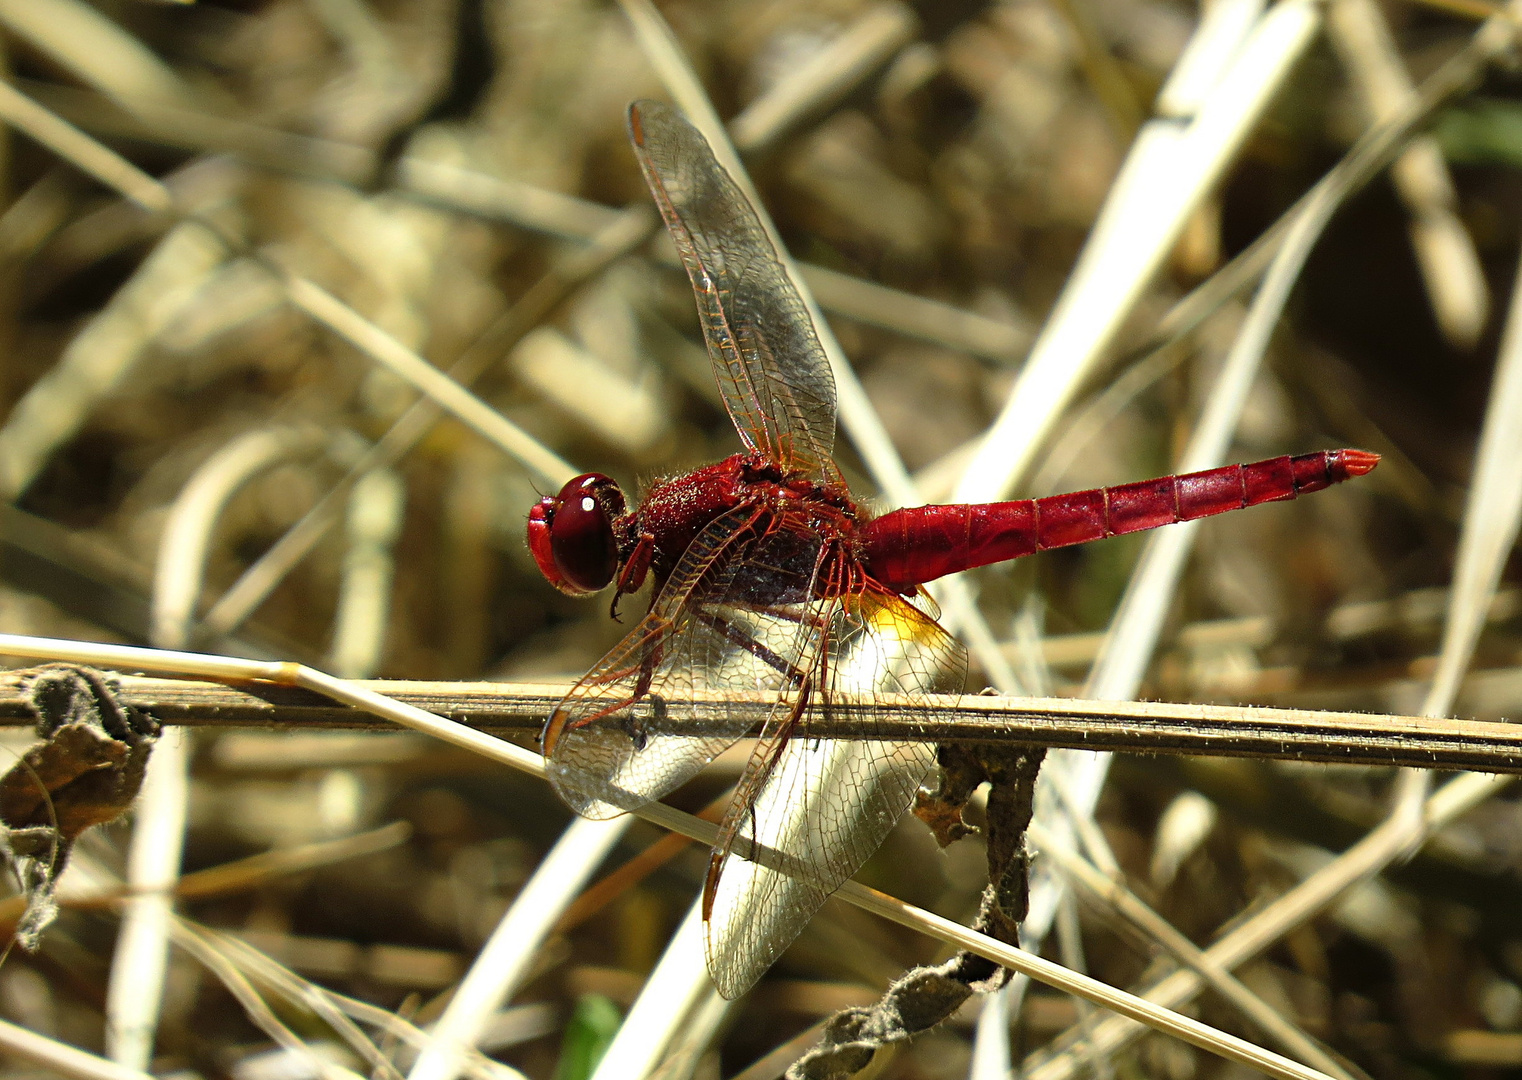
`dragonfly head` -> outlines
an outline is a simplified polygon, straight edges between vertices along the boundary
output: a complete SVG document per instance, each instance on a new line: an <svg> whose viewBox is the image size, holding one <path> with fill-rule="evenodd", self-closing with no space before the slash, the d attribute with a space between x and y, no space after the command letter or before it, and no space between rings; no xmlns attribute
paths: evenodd
<svg viewBox="0 0 1522 1080"><path fill-rule="evenodd" d="M625 513L625 500L616 482L603 474L587 473L570 480L557 495L544 497L530 511L527 529L529 547L541 572L554 587L570 595L584 595L599 591L611 583L618 567L619 550L614 530L614 520Z"/></svg>

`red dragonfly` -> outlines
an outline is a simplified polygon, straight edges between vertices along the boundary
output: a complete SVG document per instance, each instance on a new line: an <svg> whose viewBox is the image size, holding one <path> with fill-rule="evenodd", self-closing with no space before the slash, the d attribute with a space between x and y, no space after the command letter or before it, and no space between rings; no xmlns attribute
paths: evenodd
<svg viewBox="0 0 1522 1080"><path fill-rule="evenodd" d="M713 705L726 695L776 694L710 854L703 900L709 970L722 994L733 999L754 984L831 893L866 861L909 806L936 758L933 744L815 738L809 732L837 695L914 695L961 692L965 650L942 629L922 584L946 575L1040 551L1295 497L1371 471L1379 456L1355 449L1319 452L1035 500L901 509L875 517L851 495L832 459L836 408L834 380L809 315L754 210L697 130L669 106L644 100L629 107L629 132L640 165L690 278L722 396L745 450L690 474L655 482L632 512L614 480L595 472L579 476L531 509L527 538L540 570L562 592L582 596L615 585L614 601L652 581L652 607L636 627L573 688L548 720L542 739L552 784L573 809L592 818L613 817L670 793L751 730L755 713ZM767 849L786 859L751 859Z"/></svg>

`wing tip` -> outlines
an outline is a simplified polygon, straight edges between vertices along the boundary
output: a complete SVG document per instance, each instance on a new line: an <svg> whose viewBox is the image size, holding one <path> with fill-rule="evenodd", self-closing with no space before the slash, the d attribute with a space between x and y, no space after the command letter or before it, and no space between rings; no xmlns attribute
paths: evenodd
<svg viewBox="0 0 1522 1080"><path fill-rule="evenodd" d="M627 124L631 141L635 146L643 148L645 144L645 138L643 128L641 110L647 103L643 100L635 100L630 103L627 110Z"/></svg>
<svg viewBox="0 0 1522 1080"><path fill-rule="evenodd" d="M671 107L657 100L651 99L636 99L631 101L627 109L627 124L630 140L639 149L646 149L645 121L647 116L654 116L661 112L672 113Z"/></svg>

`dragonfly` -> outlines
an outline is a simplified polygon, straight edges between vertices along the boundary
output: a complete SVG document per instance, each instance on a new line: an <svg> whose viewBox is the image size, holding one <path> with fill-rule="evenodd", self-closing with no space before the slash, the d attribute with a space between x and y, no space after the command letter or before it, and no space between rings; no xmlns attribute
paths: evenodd
<svg viewBox="0 0 1522 1080"><path fill-rule="evenodd" d="M744 449L717 463L651 484L632 510L615 480L600 473L581 474L531 508L527 528L530 550L547 581L569 595L588 595L613 587L613 616L621 598L651 584L649 612L557 705L541 734L549 778L559 795L581 815L601 820L634 810L675 790L756 728L756 710L725 701L769 701L709 859L702 900L708 970L721 994L733 1000L755 984L832 893L870 857L911 804L937 758L933 742L826 738L814 732L849 697L854 718L870 718L928 695L962 692L966 650L942 628L924 585L942 576L1031 554L1307 494L1371 471L1379 456L1359 449L1324 451L1031 500L902 508L876 516L851 493L832 457L837 407L834 377L808 311L755 210L695 127L665 103L638 100L628 108L628 130L641 170L689 276L718 387Z"/></svg>

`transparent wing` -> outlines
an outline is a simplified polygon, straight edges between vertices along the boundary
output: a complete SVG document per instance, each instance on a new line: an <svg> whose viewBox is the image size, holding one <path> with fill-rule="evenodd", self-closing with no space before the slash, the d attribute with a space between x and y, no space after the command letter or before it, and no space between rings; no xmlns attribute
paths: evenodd
<svg viewBox="0 0 1522 1080"><path fill-rule="evenodd" d="M785 467L822 477L832 456L836 403L834 380L809 314L749 201L715 159L704 137L674 109L655 101L639 101L629 107L629 132L645 177L692 282L705 335L722 396L743 442L752 450L763 452Z"/></svg>
<svg viewBox="0 0 1522 1080"><path fill-rule="evenodd" d="M934 744L811 738L809 720L829 714L831 695L837 692L915 694L960 692L966 667L964 649L927 614L899 596L870 585L863 591L815 604L824 637L812 674L821 690L794 710L797 719L777 713L758 743L722 827L705 888L707 965L722 995L732 999L745 992L783 952L827 898L869 858L913 801L917 789L936 759ZM888 707L881 703L868 706L869 713Z"/></svg>
<svg viewBox="0 0 1522 1080"><path fill-rule="evenodd" d="M746 506L719 516L691 544L647 616L571 690L549 719L543 739L549 777L559 795L581 815L605 819L636 808L675 789L750 730L759 715L736 700L748 695L772 694L771 711L789 712L804 673L813 668L821 634L806 619L821 542L816 534L782 528L770 512Z"/></svg>

